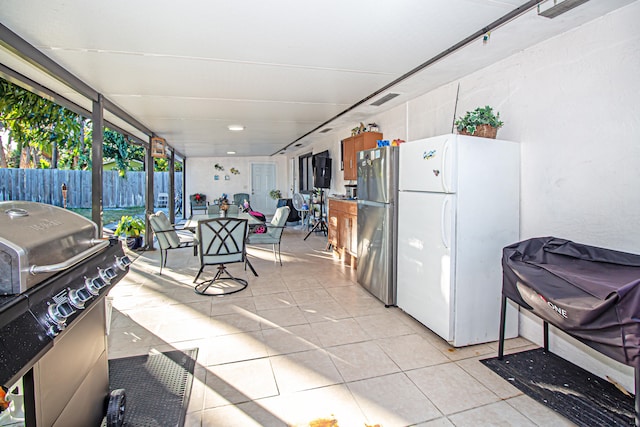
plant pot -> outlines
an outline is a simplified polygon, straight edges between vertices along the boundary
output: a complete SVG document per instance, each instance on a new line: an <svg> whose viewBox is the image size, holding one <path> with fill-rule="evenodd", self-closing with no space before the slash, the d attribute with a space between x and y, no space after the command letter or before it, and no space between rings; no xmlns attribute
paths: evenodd
<svg viewBox="0 0 640 427"><path fill-rule="evenodd" d="M459 134L464 135L482 137L486 138L495 139L497 135L498 128L491 126L487 124L477 125L475 133L471 134L465 130L459 131Z"/></svg>
<svg viewBox="0 0 640 427"><path fill-rule="evenodd" d="M128 249L133 250L137 249L141 247L142 247L143 241L143 237L141 236L137 236L139 237L128 237L126 238L126 242Z"/></svg>

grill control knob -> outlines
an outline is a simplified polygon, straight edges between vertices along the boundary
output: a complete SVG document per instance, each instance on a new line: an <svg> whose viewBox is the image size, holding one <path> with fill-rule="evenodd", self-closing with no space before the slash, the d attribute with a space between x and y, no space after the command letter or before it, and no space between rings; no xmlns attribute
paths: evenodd
<svg viewBox="0 0 640 427"><path fill-rule="evenodd" d="M55 324L50 326L47 330L46 334L51 338L53 338L58 335L61 331L65 329L66 325L64 324Z"/></svg>
<svg viewBox="0 0 640 427"><path fill-rule="evenodd" d="M53 304L49 305L48 310L48 314L51 319L55 322L59 324L64 324L67 318L75 312L75 309L68 302L64 302L59 304Z"/></svg>
<svg viewBox="0 0 640 427"><path fill-rule="evenodd" d="M107 284L101 277L97 277L92 279L87 278L85 281L85 289L89 291L92 295L97 295L99 294L99 290L107 285Z"/></svg>
<svg viewBox="0 0 640 427"><path fill-rule="evenodd" d="M128 266L132 263L129 257L125 255L126 256L120 257L116 257L116 265L120 270L125 271Z"/></svg>
<svg viewBox="0 0 640 427"><path fill-rule="evenodd" d="M86 301L92 298L92 295L88 289L84 288L81 288L77 290L69 290L69 301L75 308L79 309L83 309Z"/></svg>
<svg viewBox="0 0 640 427"><path fill-rule="evenodd" d="M99 275L106 283L106 284L110 283L111 280L117 276L115 272L112 268L108 268L104 269L98 269Z"/></svg>

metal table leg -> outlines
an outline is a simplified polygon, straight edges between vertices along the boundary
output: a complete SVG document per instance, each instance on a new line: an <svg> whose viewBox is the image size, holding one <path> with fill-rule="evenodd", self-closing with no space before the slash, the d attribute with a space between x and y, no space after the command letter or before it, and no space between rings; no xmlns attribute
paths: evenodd
<svg viewBox="0 0 640 427"><path fill-rule="evenodd" d="M506 322L506 316L507 300L506 296L502 296L501 309L500 319L499 340L498 356L498 360L502 360L504 353L504 345Z"/></svg>
<svg viewBox="0 0 640 427"><path fill-rule="evenodd" d="M635 402L636 412L636 427L640 427L640 368L636 365L633 369L636 385L635 384L636 392Z"/></svg>

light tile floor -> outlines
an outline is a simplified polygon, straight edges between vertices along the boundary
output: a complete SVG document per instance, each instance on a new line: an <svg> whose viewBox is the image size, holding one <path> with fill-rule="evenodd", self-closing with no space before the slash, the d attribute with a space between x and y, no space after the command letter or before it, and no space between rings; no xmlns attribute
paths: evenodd
<svg viewBox="0 0 640 427"><path fill-rule="evenodd" d="M200 266L191 249L169 251L167 266L159 277L159 250L130 254L135 260L128 275L111 290L113 309L109 341L109 359L175 349L199 348L186 426L381 426L571 426L570 422L524 395L478 361L497 354L496 342L455 349L396 307L387 308L356 283L355 271L325 250L326 236L314 234L304 241L305 231L292 227L285 230L282 247L283 267L274 262L270 247L249 247L249 255L260 276L256 278L239 264L230 265L228 270L249 280L248 288L236 294L223 297L206 297L194 293L192 281ZM520 351L534 346L527 341L517 338L506 342L508 351ZM205 277L211 277L216 269L208 266Z"/></svg>

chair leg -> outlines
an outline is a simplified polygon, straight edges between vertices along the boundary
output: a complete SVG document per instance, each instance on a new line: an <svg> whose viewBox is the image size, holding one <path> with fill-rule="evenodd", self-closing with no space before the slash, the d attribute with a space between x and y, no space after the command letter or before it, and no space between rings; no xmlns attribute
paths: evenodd
<svg viewBox="0 0 640 427"><path fill-rule="evenodd" d="M279 241L278 244L278 256L281 267L282 265L281 252L280 243Z"/></svg>
<svg viewBox="0 0 640 427"><path fill-rule="evenodd" d="M193 283L197 283L196 282L200 275L203 271L204 267L204 265L202 265L199 270L197 274L194 279Z"/></svg>
<svg viewBox="0 0 640 427"><path fill-rule="evenodd" d="M195 292L202 295L213 296L219 296L232 294L240 291L244 289L248 286L247 280L232 276L226 269L225 264L220 264L217 269L217 271L213 279L203 281L197 284L194 288ZM239 286L229 286L228 281L235 281ZM219 280L226 281L221 286L217 286ZM211 288L214 292L207 292ZM222 275L226 273L226 277Z"/></svg>
<svg viewBox="0 0 640 427"><path fill-rule="evenodd" d="M160 252L161 258L160 267L160 271L159 275L162 275L162 270L164 265L166 261L165 260L165 251L161 249Z"/></svg>
<svg viewBox="0 0 640 427"><path fill-rule="evenodd" d="M258 275L256 271L250 262L248 258L245 257L245 272L246 270L247 265L248 265L250 269L254 275L254 276L258 277Z"/></svg>

